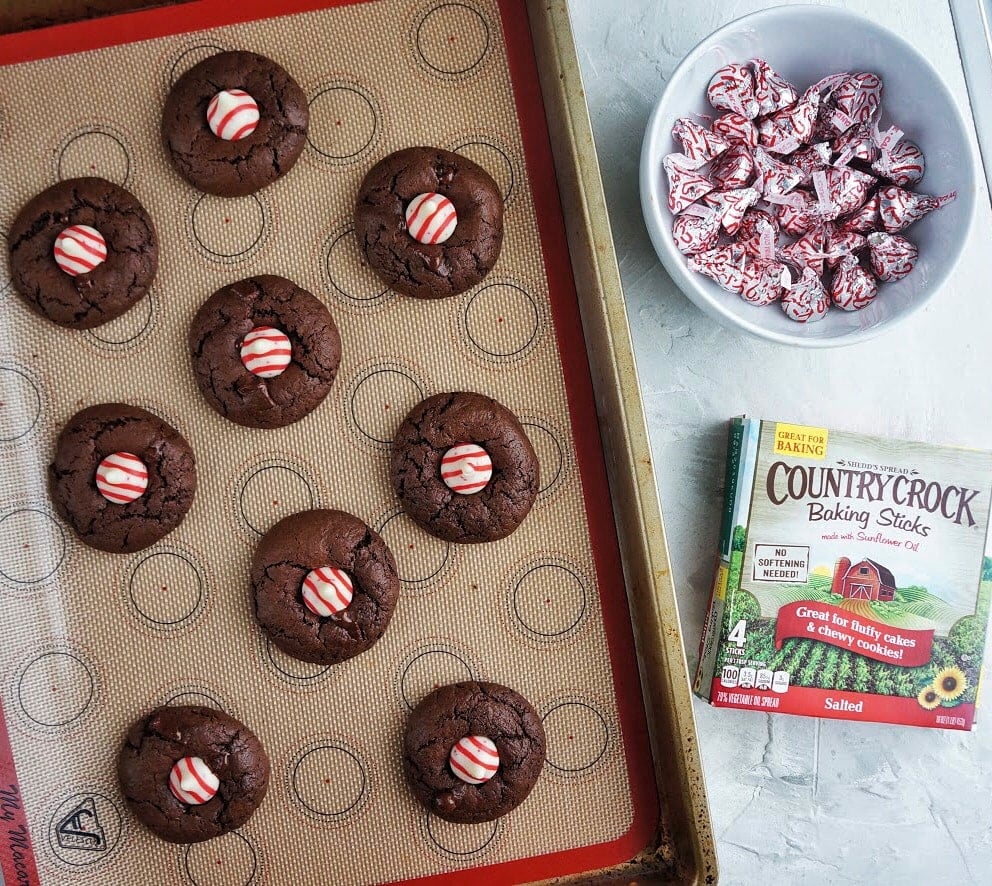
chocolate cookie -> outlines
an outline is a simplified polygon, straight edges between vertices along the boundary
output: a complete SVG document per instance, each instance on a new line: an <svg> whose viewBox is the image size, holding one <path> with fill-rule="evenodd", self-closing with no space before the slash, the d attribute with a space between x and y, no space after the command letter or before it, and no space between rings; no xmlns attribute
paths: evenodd
<svg viewBox="0 0 992 886"><path fill-rule="evenodd" d="M525 800L539 777L545 760L546 740L541 719L530 703L514 690L495 683L469 681L440 687L424 698L410 714L404 735L404 771L414 795L427 809L446 820L461 823L476 823L490 821L508 813Z"/></svg>
<svg viewBox="0 0 992 886"><path fill-rule="evenodd" d="M83 409L69 420L57 439L54 460L49 469L50 490L56 509L86 545L105 551L122 554L138 551L160 540L181 523L192 503L196 489L196 468L192 449L180 433L166 422L143 409L123 404L102 404Z"/></svg>
<svg viewBox="0 0 992 886"><path fill-rule="evenodd" d="M239 425L262 428L282 427L303 418L322 402L334 381L341 357L341 339L328 309L313 295L282 276L263 275L235 282L217 291L201 307L190 326L189 341L196 381L208 403L219 413Z"/></svg>
<svg viewBox="0 0 992 886"><path fill-rule="evenodd" d="M441 298L464 292L479 283L493 267L500 253L503 236L503 200L497 185L486 171L465 157L438 148L416 147L397 151L378 162L364 178L356 200L355 233L368 265L392 288L404 294L423 299Z"/></svg>
<svg viewBox="0 0 992 886"><path fill-rule="evenodd" d="M328 665L344 661L369 649L384 633L393 614L400 591L395 559L383 539L360 519L345 512L333 510L311 510L286 517L269 530L258 544L250 571L256 619L274 644L287 654L303 661Z"/></svg>
<svg viewBox="0 0 992 886"><path fill-rule="evenodd" d="M519 421L509 410L491 398L476 393L458 392L434 395L418 404L403 421L394 438L390 470L392 483L406 513L431 534L451 542L466 543L495 541L507 536L517 528L531 509L540 486L537 456Z"/></svg>
<svg viewBox="0 0 992 886"><path fill-rule="evenodd" d="M229 197L250 195L286 174L295 164L306 143L309 112L306 94L286 70L269 58L252 52L230 51L205 58L179 78L167 96L162 117L162 134L172 163L181 176L198 189L214 195Z"/></svg>
<svg viewBox="0 0 992 886"><path fill-rule="evenodd" d="M146 295L158 268L158 241L151 219L136 197L117 185L100 178L67 179L42 191L21 209L8 234L10 279L23 300L37 313L64 327L89 329L115 319Z"/></svg>
<svg viewBox="0 0 992 886"><path fill-rule="evenodd" d="M269 760L258 738L243 724L223 712L200 706L159 707L132 725L127 732L118 760L117 772L121 790L132 812L139 821L160 838L173 843L197 843L220 836L245 824L262 802L268 786L270 771Z"/></svg>

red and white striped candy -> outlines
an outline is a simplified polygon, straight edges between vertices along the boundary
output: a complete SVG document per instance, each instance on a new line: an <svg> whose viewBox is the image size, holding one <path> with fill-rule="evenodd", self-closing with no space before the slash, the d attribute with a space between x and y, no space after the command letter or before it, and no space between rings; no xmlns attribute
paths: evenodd
<svg viewBox="0 0 992 886"><path fill-rule="evenodd" d="M292 348L288 336L280 330L273 327L263 326L254 328L244 339L240 349L241 362L253 374L262 378L272 378L281 375L290 364L292 359Z"/></svg>
<svg viewBox="0 0 992 886"><path fill-rule="evenodd" d="M429 244L445 243L451 236L457 225L457 213L453 204L448 198L440 194L434 192L421 194L414 198L407 207L405 217L408 233L420 243Z"/></svg>
<svg viewBox="0 0 992 886"><path fill-rule="evenodd" d="M472 494L479 491L489 483L493 472L491 459L486 451L480 446L470 443L463 443L446 450L441 463L441 477L446 486L453 491L460 494Z"/></svg>
<svg viewBox="0 0 992 886"><path fill-rule="evenodd" d="M456 777L469 784L483 784L492 778L499 768L500 760L496 746L488 737L474 735L460 739L452 748L449 754L449 764Z"/></svg>
<svg viewBox="0 0 992 886"><path fill-rule="evenodd" d="M57 237L54 246L54 258L59 268L73 277L87 273L105 261L107 257L107 249L105 240L98 230L88 225L73 225L63 230Z"/></svg>
<svg viewBox="0 0 992 886"><path fill-rule="evenodd" d="M212 132L217 136L228 141L236 141L251 135L255 130L260 118L258 106L254 99L245 91L237 89L219 91L211 100L207 109L207 122Z"/></svg>
<svg viewBox="0 0 992 886"><path fill-rule="evenodd" d="M344 570L334 567L324 566L309 572L303 583L302 592L304 603L310 611L319 616L325 618L342 611L348 607L353 597L353 583L349 574Z"/></svg>
<svg viewBox="0 0 992 886"><path fill-rule="evenodd" d="M101 459L96 472L96 484L99 492L110 502L123 504L133 502L142 496L147 489L148 477L146 465L132 453L118 452Z"/></svg>
<svg viewBox="0 0 992 886"><path fill-rule="evenodd" d="M668 180L669 188L669 207L673 214L677 214L715 188L712 183L700 172L695 169L692 161L679 152L664 156L662 164Z"/></svg>
<svg viewBox="0 0 992 886"><path fill-rule="evenodd" d="M219 785L219 780L200 757L192 757L186 756L175 763L170 773L169 786L173 794L179 801L188 805L203 805L216 795Z"/></svg>

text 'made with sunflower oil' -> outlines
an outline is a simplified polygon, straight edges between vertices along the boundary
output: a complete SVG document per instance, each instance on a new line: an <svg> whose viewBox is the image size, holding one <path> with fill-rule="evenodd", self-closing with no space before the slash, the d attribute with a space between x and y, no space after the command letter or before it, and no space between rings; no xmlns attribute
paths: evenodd
<svg viewBox="0 0 992 886"><path fill-rule="evenodd" d="M720 553L712 597L704 627L694 690L716 706L963 730L973 727L992 591L992 552L988 540L992 482L992 453L871 437L829 429L736 417L731 423Z"/></svg>

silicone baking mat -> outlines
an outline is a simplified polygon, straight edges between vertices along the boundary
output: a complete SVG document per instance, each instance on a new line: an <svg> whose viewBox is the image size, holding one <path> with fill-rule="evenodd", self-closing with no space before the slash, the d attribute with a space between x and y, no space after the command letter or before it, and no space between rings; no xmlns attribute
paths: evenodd
<svg viewBox="0 0 992 886"><path fill-rule="evenodd" d="M0 267L0 685L9 746L0 797L7 839L0 843L9 883L34 863L43 883L344 883L428 877L462 880L468 867L489 866L492 880L528 879L603 866L633 857L655 833L658 812L621 566L526 14L520 1L293 3L294 14L264 20L266 2L197 3L0 39L0 91L0 226L4 231L27 198L63 177L99 175L132 189L152 215L161 236L160 270L151 295L118 320L89 332L67 331L38 318L20 302ZM252 619L246 575L259 535L283 515L317 506L346 509L378 528L396 555L404 591L390 629L370 652L330 669L291 660L266 642ZM506 238L500 261L485 282L460 297L425 303L389 292L362 263L352 234L352 201L365 170L386 153L415 143L457 149L490 170L504 193ZM197 307L218 287L257 272L287 275L325 301L341 329L345 355L331 395L311 416L288 428L257 432L227 422L207 407L195 387L184 342ZM520 415L540 457L542 491L519 531L500 543L458 547L428 536L403 515L387 481L391 435L408 409L428 394L460 388L490 393ZM43 483L54 437L67 418L85 404L120 400L151 409L178 427L196 450L200 488L186 523L155 546L131 556L103 554L81 545L54 513ZM291 174L254 196L228 200L195 192L170 169L159 136L159 112L172 81L195 62L219 50L255 50L282 62L309 94L310 144ZM115 758L126 724L161 703L200 703L221 707L251 726L266 746L274 770L269 795L245 828L214 841L182 848L158 840L131 819L114 781ZM400 738L409 709L433 686L470 677L506 682L536 704L548 733L548 763L528 802L498 822L469 826L444 823L414 803L402 780Z"/></svg>

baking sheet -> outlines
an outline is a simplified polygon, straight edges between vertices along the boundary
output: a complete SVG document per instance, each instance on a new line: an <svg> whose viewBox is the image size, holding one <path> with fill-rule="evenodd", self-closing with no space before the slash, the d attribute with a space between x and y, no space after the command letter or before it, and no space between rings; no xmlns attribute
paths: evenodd
<svg viewBox="0 0 992 886"><path fill-rule="evenodd" d="M135 191L159 226L162 266L151 296L117 321L85 334L58 329L31 315L1 278L4 403L0 410L0 627L9 639L0 652L6 721L42 881L274 883L289 870L302 882L391 880L497 864L499 878L549 875L622 861L646 845L656 825L656 805L623 588L568 265L547 264L555 207L535 204L533 176L552 174L545 140L519 130L515 105L529 90L513 80L503 28L521 29L519 3L382 0L0 68L0 166L19 170L0 190L0 227L33 194L59 178L96 173ZM393 625L371 653L326 670L285 658L262 639L247 604L246 567L259 534L283 515L312 506L343 507L380 529L398 559L404 591ZM420 142L459 150L491 170L507 201L505 249L493 273L475 290L445 302L421 303L387 292L361 262L349 229L352 197L366 168L390 150ZM249 431L226 422L201 402L183 345L189 319L208 294L230 280L262 272L288 275L329 304L345 340L342 367L329 399L308 419L279 431ZM389 438L408 408L431 392L468 388L494 395L521 416L541 458L543 491L520 531L494 546L455 547L425 535L402 515L386 481ZM199 476L198 496L184 526L157 545L129 558L100 554L81 546L54 515L41 482L57 429L81 405L119 399L149 408L175 424L195 446ZM207 54L237 47L274 56L291 71L311 98L311 143L291 175L253 197L226 201L194 192L170 170L158 137L158 110L174 77ZM156 704L172 701L216 704L243 720L261 736L273 761L273 788L260 810L239 833L190 848L164 845L130 820L113 780L114 756L126 723ZM494 825L454 826L427 816L402 784L397 744L407 712L435 684L470 676L507 681L536 703L549 733L549 765L526 805ZM98 820L102 846L86 848L72 832L81 810ZM366 34L395 35L367 52ZM53 110L31 128L18 122L38 119L38 102Z"/></svg>

